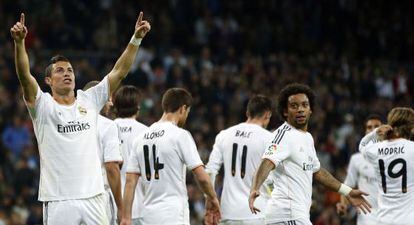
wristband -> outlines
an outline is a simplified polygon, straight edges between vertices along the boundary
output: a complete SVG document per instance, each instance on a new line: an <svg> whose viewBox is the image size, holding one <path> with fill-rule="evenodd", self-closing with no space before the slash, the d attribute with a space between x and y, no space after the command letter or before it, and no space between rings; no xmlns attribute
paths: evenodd
<svg viewBox="0 0 414 225"><path fill-rule="evenodd" d="M344 184L341 184L340 189L339 187L338 193L339 193L345 196L349 195L349 194L352 190L352 188Z"/></svg>
<svg viewBox="0 0 414 225"><path fill-rule="evenodd" d="M129 43L130 43L135 46L139 46L141 44L142 38L136 38L134 34L131 38L131 39Z"/></svg>

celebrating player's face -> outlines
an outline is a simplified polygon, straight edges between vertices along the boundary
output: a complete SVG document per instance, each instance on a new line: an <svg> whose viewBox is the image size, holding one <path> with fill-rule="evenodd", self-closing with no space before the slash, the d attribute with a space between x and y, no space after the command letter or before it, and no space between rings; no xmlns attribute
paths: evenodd
<svg viewBox="0 0 414 225"><path fill-rule="evenodd" d="M53 64L51 76L47 78L47 82L51 87L54 90L58 92L62 92L73 91L75 87L75 78L73 69L70 63L62 61L59 61L54 64Z"/></svg>
<svg viewBox="0 0 414 225"><path fill-rule="evenodd" d="M376 128L382 125L382 122L380 120L376 119L371 119L366 122L366 126L365 133L367 134L369 133Z"/></svg>
<svg viewBox="0 0 414 225"><path fill-rule="evenodd" d="M295 127L300 128L306 127L310 116L311 114L311 110L309 101L308 97L304 94L300 93L301 94L297 94L289 96L287 106L287 110L285 113L285 117L287 118L287 122Z"/></svg>

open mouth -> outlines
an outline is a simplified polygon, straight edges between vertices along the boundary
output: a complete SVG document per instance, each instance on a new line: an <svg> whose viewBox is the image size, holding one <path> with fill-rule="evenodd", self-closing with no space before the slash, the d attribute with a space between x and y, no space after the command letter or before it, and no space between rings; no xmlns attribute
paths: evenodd
<svg viewBox="0 0 414 225"><path fill-rule="evenodd" d="M295 117L297 120L304 120L307 118L303 115L300 115Z"/></svg>
<svg viewBox="0 0 414 225"><path fill-rule="evenodd" d="M70 83L73 81L69 78L66 78L62 81L65 83Z"/></svg>

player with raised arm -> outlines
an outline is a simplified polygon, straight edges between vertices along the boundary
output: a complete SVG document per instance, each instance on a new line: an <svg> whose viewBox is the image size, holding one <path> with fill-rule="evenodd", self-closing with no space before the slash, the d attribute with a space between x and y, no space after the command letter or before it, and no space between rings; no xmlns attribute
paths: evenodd
<svg viewBox="0 0 414 225"><path fill-rule="evenodd" d="M112 120L106 117L108 111L112 104L110 99L105 105L98 116L97 127L99 146L100 151L99 154L102 166L102 173L104 180L104 188L107 196L106 211L111 225L117 225L117 219L120 219L122 215L122 204L121 181L120 166L123 161L120 150L120 142L116 123ZM90 81L84 86L83 91L85 91L99 84L99 81Z"/></svg>
<svg viewBox="0 0 414 225"><path fill-rule="evenodd" d="M301 84L291 84L283 88L278 97L278 113L286 122L273 132L274 136L263 155L263 159L255 174L249 200L249 205L252 213L256 213L261 210L254 206L255 199L260 195L259 189L267 177L271 173L270 177L273 181L274 188L265 210L266 224L276 224L280 225L285 224L310 225L310 210L312 194L312 183L314 179L328 188L337 191L346 196L352 205L357 207L364 212L369 212L370 204L361 196L366 194L342 184L327 171L321 167L315 151L313 136L308 132L308 122L314 107L315 95L312 89L305 85Z"/></svg>
<svg viewBox="0 0 414 225"><path fill-rule="evenodd" d="M264 214L260 213L256 214L251 214L247 200L249 195L255 170L259 165L266 146L271 136L271 132L265 129L269 123L272 113L272 104L270 99L262 95L258 95L251 98L248 103L246 115L248 120L220 132L217 136L206 169L212 179L212 183L214 184L215 177L224 163L224 178L223 191L221 197L222 220L221 224L229 225L236 224L255 225L264 224ZM267 199L262 194L256 201L257 208L264 208ZM267 191L264 187L262 192L266 193Z"/></svg>
<svg viewBox="0 0 414 225"><path fill-rule="evenodd" d="M350 160L348 167L347 174L344 184L345 184L353 188L358 188L365 191L369 193L370 195L366 197L368 202L372 205L371 214L359 214L357 217L357 225L374 225L378 224L377 218L375 214L377 206L377 197L378 193L377 182L377 178L373 166L368 162L364 158L360 152L356 152L358 153L353 154ZM377 115L371 115L366 119L365 126L365 134L367 134L382 124L381 117ZM336 205L338 214L342 215L347 213L348 203L344 196L341 196L341 202Z"/></svg>
<svg viewBox="0 0 414 225"><path fill-rule="evenodd" d="M190 133L183 128L189 113L192 102L192 98L190 93L184 89L180 88L171 88L164 93L162 100L162 107L164 112L160 120L152 125L142 134L135 141L128 164L125 189L124 192L124 214L121 225L131 225L131 209L137 182L140 177L144 187L144 206L142 212L142 223L154 225L183 224L190 224L188 200L186 185L186 167L192 171L201 189L206 196L206 208L207 212L206 221L207 224L217 223L220 217L220 206L215 192L213 188L208 175L205 171L194 141Z"/></svg>
<svg viewBox="0 0 414 225"><path fill-rule="evenodd" d="M129 85L120 87L116 92L113 99L115 114L117 118L114 120L118 127L120 140L121 140L121 150L124 161L121 172L122 193L124 189L126 180L126 171L127 165L132 149L133 141L143 132L149 127L137 121L136 119L139 113L141 100L141 96L139 91L136 87ZM143 204L143 192L142 181L139 179L135 192L135 196L132 207L132 224L137 225L143 224L140 221Z"/></svg>
<svg viewBox="0 0 414 225"><path fill-rule="evenodd" d="M24 99L33 122L35 134L37 139L41 165L40 167L39 200L43 202L44 224L72 224L105 225L109 224L108 218L105 211L105 201L103 180L100 161L98 156L99 148L97 129L97 120L99 112L108 100L108 96L115 90L128 73L136 55L141 40L150 29L150 24L142 19L143 15L141 11L135 26L135 30L130 42L108 75L97 85L86 91L78 90L75 98L75 79L74 70L68 59L62 56L53 57L45 72L45 82L51 87L52 95L43 92L30 71L28 55L25 48L25 38L28 32L25 23L25 16L22 12L19 21L10 29L11 35L14 39L16 71L23 91Z"/></svg>
<svg viewBox="0 0 414 225"><path fill-rule="evenodd" d="M379 189L377 215L378 220L377 224L392 225L396 224L401 225L409 225L413 224L414 218L414 178L413 174L414 168L414 142L411 140L414 136L414 111L412 108L400 107L396 107L389 112L387 118L387 125L383 125L366 135L361 141L360 146L360 150L363 155L374 167L378 180L377 184Z"/></svg>

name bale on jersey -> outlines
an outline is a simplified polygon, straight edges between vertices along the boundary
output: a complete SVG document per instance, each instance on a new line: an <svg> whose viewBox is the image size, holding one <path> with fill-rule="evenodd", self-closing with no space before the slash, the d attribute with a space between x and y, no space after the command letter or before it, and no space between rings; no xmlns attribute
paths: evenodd
<svg viewBox="0 0 414 225"><path fill-rule="evenodd" d="M68 133L79 132L90 129L90 126L88 122L84 123L80 123L79 121L69 121L67 125L63 125L59 124L57 125L57 129L59 133Z"/></svg>
<svg viewBox="0 0 414 225"><path fill-rule="evenodd" d="M162 131L157 131L149 132L144 134L144 139L151 140L151 139L158 138L163 136L165 132L164 130L160 130Z"/></svg>
<svg viewBox="0 0 414 225"><path fill-rule="evenodd" d="M250 136L252 133L253 132L249 132L237 130L235 134L235 137L248 138L250 138Z"/></svg>
<svg viewBox="0 0 414 225"><path fill-rule="evenodd" d="M378 154L381 155L385 155L400 154L404 154L405 152L403 145L402 147L392 147L378 148Z"/></svg>

